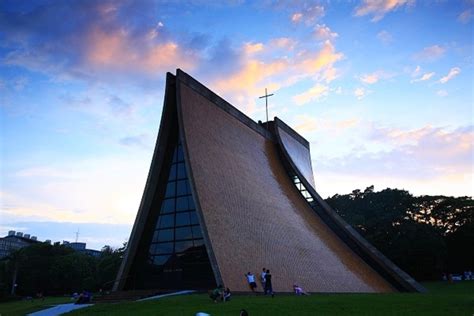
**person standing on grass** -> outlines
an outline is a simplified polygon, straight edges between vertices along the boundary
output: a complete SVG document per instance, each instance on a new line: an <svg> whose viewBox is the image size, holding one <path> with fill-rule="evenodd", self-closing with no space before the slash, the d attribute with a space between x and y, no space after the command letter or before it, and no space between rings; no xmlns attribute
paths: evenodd
<svg viewBox="0 0 474 316"><path fill-rule="evenodd" d="M264 290L265 295L267 294L271 294L273 299L274 296L274 293L272 287L272 276L270 272L271 271L267 269L266 271L265 280L265 292Z"/></svg>
<svg viewBox="0 0 474 316"><path fill-rule="evenodd" d="M263 269L260 276L260 280L262 285L262 289L265 290L265 282L266 270L264 267Z"/></svg>
<svg viewBox="0 0 474 316"><path fill-rule="evenodd" d="M244 275L246 276L249 286L250 287L252 292L255 292L256 287L257 287L255 280L255 276L250 272Z"/></svg>

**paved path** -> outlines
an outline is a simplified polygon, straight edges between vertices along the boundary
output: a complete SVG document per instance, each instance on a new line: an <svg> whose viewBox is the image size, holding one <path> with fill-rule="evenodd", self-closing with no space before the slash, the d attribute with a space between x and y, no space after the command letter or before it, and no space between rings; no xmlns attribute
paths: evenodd
<svg viewBox="0 0 474 316"><path fill-rule="evenodd" d="M158 299L164 297L177 295L181 295L190 294L195 292L197 291L191 290L183 290L185 291L180 291L166 294L158 295L141 299L137 300L138 301L142 301Z"/></svg>
<svg viewBox="0 0 474 316"><path fill-rule="evenodd" d="M27 315L30 316L55 316L60 315L64 313L70 312L70 311L90 306L94 305L92 304L81 304L77 305L73 303L69 303L67 304L63 304L59 305L43 310L29 314Z"/></svg>
<svg viewBox="0 0 474 316"><path fill-rule="evenodd" d="M43 310L29 314L27 316L56 316L78 309L94 305L95 304L83 304L77 305L73 303L69 303L67 304L63 304L59 305ZM179 295L190 294L196 291L192 290L182 291L155 296L142 299L138 300L139 301L152 300L157 299L168 296Z"/></svg>

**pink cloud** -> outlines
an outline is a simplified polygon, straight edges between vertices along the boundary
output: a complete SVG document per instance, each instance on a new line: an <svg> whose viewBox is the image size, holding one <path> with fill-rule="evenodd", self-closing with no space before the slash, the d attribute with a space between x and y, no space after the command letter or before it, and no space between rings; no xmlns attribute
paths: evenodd
<svg viewBox="0 0 474 316"><path fill-rule="evenodd" d="M373 84L379 81L380 77L377 73L374 73L370 74L366 74L361 76L360 79L363 82L369 84Z"/></svg>
<svg viewBox="0 0 474 316"><path fill-rule="evenodd" d="M301 20L303 16L303 14L298 12L296 13L294 13L291 17L292 22L295 23L299 23Z"/></svg>
<svg viewBox="0 0 474 316"><path fill-rule="evenodd" d="M323 85L318 83L313 87L301 94L297 95L293 97L293 101L298 105L302 105L314 100L318 101L319 100L324 97L328 95L329 90L328 86Z"/></svg>
<svg viewBox="0 0 474 316"><path fill-rule="evenodd" d="M315 5L313 6L307 6L302 9L302 10L291 15L291 21L296 24L299 23L304 22L309 25L313 24L313 23L321 18L325 15L325 9L323 6L319 5Z"/></svg>
<svg viewBox="0 0 474 316"><path fill-rule="evenodd" d="M462 70L458 67L453 67L455 68L451 68L448 74L440 79L439 82L443 84L447 83L449 81L458 75L461 71Z"/></svg>
<svg viewBox="0 0 474 316"><path fill-rule="evenodd" d="M192 70L197 62L195 56L190 55L186 55L182 48L176 43L171 41L162 43L156 43L153 38L147 37L140 39L145 43L137 49L135 41L130 34L122 29L118 29L107 32L99 28L95 27L91 31L87 37L86 53L85 57L86 65L96 70L101 68L102 69L122 71L132 70L152 74L169 70L180 67L190 70Z"/></svg>
<svg viewBox="0 0 474 316"><path fill-rule="evenodd" d="M373 22L376 22L382 19L388 13L404 6L410 6L415 2L412 0L363 0L363 3L355 8L355 16L360 16L371 15L374 17L370 20Z"/></svg>
<svg viewBox="0 0 474 316"><path fill-rule="evenodd" d="M291 51L294 50L295 46L297 45L297 41L294 40L294 39L287 37L279 37L281 38L277 38L270 40L269 45L270 47L278 49L283 49Z"/></svg>
<svg viewBox="0 0 474 316"><path fill-rule="evenodd" d="M415 59L422 61L433 61L438 59L442 57L446 51L446 48L443 47L438 45L432 45L434 46L426 47L421 51L415 54Z"/></svg>
<svg viewBox="0 0 474 316"><path fill-rule="evenodd" d="M359 87L354 90L354 96L359 100L361 100L369 94L369 90L368 92L365 88Z"/></svg>
<svg viewBox="0 0 474 316"><path fill-rule="evenodd" d="M338 34L336 32L332 32L329 27L328 28L325 24L319 25L321 24L317 24L314 30L314 34L316 38L322 40L333 39L337 37L338 37Z"/></svg>
<svg viewBox="0 0 474 316"><path fill-rule="evenodd" d="M359 77L360 81L367 84L374 84L381 80L382 79L387 79L393 77L394 75L381 70L379 70L369 74L364 74Z"/></svg>
<svg viewBox="0 0 474 316"><path fill-rule="evenodd" d="M255 44L244 44L240 51L240 67L230 73L220 75L214 79L212 84L218 92L236 104L240 104L252 113L255 109L255 96L260 94L264 88L274 91L284 87L290 86L302 80L310 78L317 82L323 81L327 83L335 79L338 75L334 64L343 58L343 53L337 52L331 41L324 41L318 50L309 51L305 50L300 50L295 53L295 57L290 59L286 57L288 50L272 49L270 55L264 47L290 46L296 48L298 43L291 39L285 38L270 39L267 43L259 43L257 47L263 47L263 55L248 54L249 51L255 51ZM317 97L318 92L314 90L296 99L298 104L304 103L311 99ZM331 90L319 91L326 94Z"/></svg>
<svg viewBox="0 0 474 316"><path fill-rule="evenodd" d="M246 43L244 46L244 52L247 54L254 54L263 51L264 47L262 43Z"/></svg>
<svg viewBox="0 0 474 316"><path fill-rule="evenodd" d="M471 20L473 14L472 13L472 9L468 9L459 14L458 19L459 22L466 24Z"/></svg>
<svg viewBox="0 0 474 316"><path fill-rule="evenodd" d="M377 128L373 130L373 134L374 138L385 143L389 142L397 146L409 146L412 154L421 160L434 161L442 161L446 164L462 163L466 166L470 166L472 162L471 154L474 150L474 131L472 127L453 130L440 127L425 126L421 128L412 130L405 130L390 128Z"/></svg>
<svg viewBox="0 0 474 316"><path fill-rule="evenodd" d="M421 76L420 78L411 80L411 83L417 82L426 81L432 78L435 74L435 72L429 72L431 73L426 73Z"/></svg>

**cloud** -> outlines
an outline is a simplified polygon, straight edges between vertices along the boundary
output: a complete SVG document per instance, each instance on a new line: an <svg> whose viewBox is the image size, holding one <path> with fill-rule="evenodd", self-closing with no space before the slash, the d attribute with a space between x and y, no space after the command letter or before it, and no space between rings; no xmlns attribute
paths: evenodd
<svg viewBox="0 0 474 316"><path fill-rule="evenodd" d="M368 84L373 84L377 82L380 78L379 77L376 73L374 73L370 74L362 75L360 78L361 81Z"/></svg>
<svg viewBox="0 0 474 316"><path fill-rule="evenodd" d="M374 140L385 143L389 142L398 147L402 147L405 152L419 161L429 162L438 166L445 165L444 169L457 169L466 171L470 170L472 161L472 154L474 147L474 126L469 126L463 127L452 130L442 127L425 126L421 128L410 130L403 130L391 128L379 128L375 127L372 131L371 136Z"/></svg>
<svg viewBox="0 0 474 316"><path fill-rule="evenodd" d="M261 43L254 43L256 44L250 43L246 43L244 46L244 50L245 54L251 55L262 51L264 48L263 44Z"/></svg>
<svg viewBox="0 0 474 316"><path fill-rule="evenodd" d="M424 81L431 79L435 74L435 72L429 72L431 73L426 73L421 76L420 78L411 80L411 83L417 82Z"/></svg>
<svg viewBox="0 0 474 316"><path fill-rule="evenodd" d="M387 79L393 77L393 75L381 70L380 70L373 72L373 73L361 75L359 79L360 79L361 82L368 84L374 84L381 80L382 79Z"/></svg>
<svg viewBox="0 0 474 316"><path fill-rule="evenodd" d="M297 41L291 38L285 37L281 37L279 38L275 38L270 40L269 45L270 48L279 49L284 49L290 51L294 50L297 44Z"/></svg>
<svg viewBox="0 0 474 316"><path fill-rule="evenodd" d="M393 37L390 33L385 30L381 30L377 35L377 39L381 41L384 44L388 44L392 42L393 41Z"/></svg>
<svg viewBox="0 0 474 316"><path fill-rule="evenodd" d="M343 54L337 51L332 43L328 40L324 41L318 48L311 50L302 49L297 42L284 38L277 38L261 44L263 48L258 55L248 53L248 44L244 45L239 51L235 69L229 72L221 72L212 79L211 85L215 90L233 103L243 106L246 111L251 112L255 111L255 96L259 95L266 88L273 92L283 87L291 86L302 80L310 79L317 83L322 82L328 83L337 78L338 73L333 65L343 58ZM291 58L286 58L288 44L295 49L295 56ZM273 47L267 51L266 47Z"/></svg>
<svg viewBox="0 0 474 316"><path fill-rule="evenodd" d="M449 81L459 74L461 71L462 70L458 67L453 67L455 68L451 68L448 74L440 79L439 82L443 84L447 83Z"/></svg>
<svg viewBox="0 0 474 316"><path fill-rule="evenodd" d="M354 183L362 183L366 185L374 184L385 187L389 186L407 189L418 194L437 194L472 195L472 182L473 178L472 159L472 153L474 149L474 126L468 126L452 129L445 127L438 127L426 126L411 130L388 128L364 124L367 129L368 137L363 141L367 144L377 143L387 147L383 150L374 151L358 148L349 153L338 157L322 158L318 159L318 179L324 174L326 181L336 181L341 184L350 181L351 191L358 186ZM341 192L339 187L334 193Z"/></svg>
<svg viewBox="0 0 474 316"><path fill-rule="evenodd" d="M374 17L370 20L373 22L376 22L382 19L388 13L404 6L410 6L415 2L411 0L363 0L363 3L355 8L355 16L360 16L371 15Z"/></svg>
<svg viewBox="0 0 474 316"><path fill-rule="evenodd" d="M370 92L365 89L366 88L359 87L354 90L354 94L358 100L361 100Z"/></svg>
<svg viewBox="0 0 474 316"><path fill-rule="evenodd" d="M151 142L149 140L150 136L147 134L138 134L140 135L129 136L121 138L119 141L120 144L129 147L133 147L148 148Z"/></svg>
<svg viewBox="0 0 474 316"><path fill-rule="evenodd" d="M412 73L412 75L411 73L412 77L417 77L419 75L421 71L421 68L418 64L415 69Z"/></svg>
<svg viewBox="0 0 474 316"><path fill-rule="evenodd" d="M325 9L324 7L320 5L308 6L305 5L301 10L291 15L291 21L296 24L303 22L307 24L308 25L312 25L316 21L323 17L325 14Z"/></svg>
<svg viewBox="0 0 474 316"><path fill-rule="evenodd" d="M295 130L302 134L305 134L316 131L323 131L331 135L341 134L346 130L354 128L358 126L360 122L360 120L356 118L351 118L343 120L335 120L326 118L314 117L310 115L306 114L307 115L297 115L294 120L295 122Z"/></svg>
<svg viewBox="0 0 474 316"><path fill-rule="evenodd" d="M311 72L315 73L319 71L325 67L332 66L336 62L343 58L343 54L336 52L334 45L328 40L326 40L323 45L320 51L313 58L314 52L304 52L300 55L304 58L298 62L297 68L304 73L307 72Z"/></svg>
<svg viewBox="0 0 474 316"><path fill-rule="evenodd" d="M90 81L125 81L158 79L162 80L161 74L165 71L172 70L178 66L192 70L199 62L199 57L194 48L185 41L178 43L170 34L161 22L157 22L153 3L144 1L138 2L109 0L97 2L82 1L67 3L54 1L46 6L33 6L24 12L10 12L6 18L0 20L0 26L4 33L4 45L6 52L3 63L22 67L35 71L45 73L59 79L72 78ZM55 23L58 16L67 17L67 22L60 28ZM133 12L140 12L140 20Z"/></svg>
<svg viewBox="0 0 474 316"><path fill-rule="evenodd" d="M448 95L448 92L447 91L442 89L443 90L439 90L435 93L439 96L442 97L444 97Z"/></svg>
<svg viewBox="0 0 474 316"><path fill-rule="evenodd" d="M419 52L414 55L415 59L422 61L434 61L442 57L446 51L446 48L443 47L438 45L434 45L432 46L423 48L423 50Z"/></svg>
<svg viewBox="0 0 474 316"><path fill-rule="evenodd" d="M137 35L122 29L117 29L112 31L99 28L94 28L88 36L86 43L86 54L85 56L86 66L90 66L96 70L100 69L104 71L121 72L139 71L143 73L152 75L156 73L160 73L181 66L182 68L192 70L195 66L196 58L191 54L183 53L183 48L179 46L176 42L168 41L161 43L155 43L157 36L151 37L146 37L139 39L145 43L137 47L135 42L138 38L131 38Z"/></svg>
<svg viewBox="0 0 474 316"><path fill-rule="evenodd" d="M459 14L459 15L457 19L460 22L465 24L469 23L472 17L472 10L470 9L468 9Z"/></svg>
<svg viewBox="0 0 474 316"><path fill-rule="evenodd" d="M332 32L329 27L328 28L325 24L319 25L321 24L317 24L314 30L314 34L317 39L322 40L334 39L334 38L338 37L338 34L336 32Z"/></svg>
<svg viewBox="0 0 474 316"><path fill-rule="evenodd" d="M13 218L17 221L23 220L42 221L56 221L130 224L135 216L146 179L150 158L147 154L133 152L132 154L88 159L80 159L66 162L52 162L47 165L40 165L20 170L9 176L10 181L9 190L4 189L0 211L0 217L6 221ZM21 186L21 194L15 193L14 185Z"/></svg>
<svg viewBox="0 0 474 316"><path fill-rule="evenodd" d="M315 86L303 93L295 96L293 97L293 101L298 105L302 105L314 100L318 101L319 100L323 97L327 96L329 91L329 90L328 86L323 85L319 84L316 84Z"/></svg>
<svg viewBox="0 0 474 316"><path fill-rule="evenodd" d="M298 12L296 13L294 13L291 17L291 21L294 23L298 23L302 20L303 14Z"/></svg>

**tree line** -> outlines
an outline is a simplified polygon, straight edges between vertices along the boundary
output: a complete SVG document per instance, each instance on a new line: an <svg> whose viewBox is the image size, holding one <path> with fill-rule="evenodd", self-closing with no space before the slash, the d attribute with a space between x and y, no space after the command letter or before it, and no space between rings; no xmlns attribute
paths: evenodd
<svg viewBox="0 0 474 316"><path fill-rule="evenodd" d="M355 190L345 195L334 195L326 200L336 211L341 216L371 243L402 269L419 281L440 279L442 273L461 273L466 270L474 270L474 203L471 197L421 196L413 196L407 190L387 189L374 193L374 187L370 186L364 190ZM14 252L0 262L0 297L8 297L14 282L19 285L16 288L16 295L34 295L39 292L47 295L72 293L84 290L95 291L101 289L105 291L111 289L119 268L126 246L116 249L106 246L102 250L100 256L95 257L77 252L63 245L51 245L43 243L37 243Z"/></svg>
<svg viewBox="0 0 474 316"><path fill-rule="evenodd" d="M64 245L52 245L44 243L36 243L13 252L7 257L0 261L0 297L9 297L13 292L20 296L33 296L40 292L46 295L56 295L71 294L75 292L82 292L83 290L96 291L100 289L107 290L111 289L122 259L125 247L114 249L108 246L102 248L100 256L94 256L78 252ZM14 291L12 291L13 284L17 284Z"/></svg>
<svg viewBox="0 0 474 316"><path fill-rule="evenodd" d="M402 269L418 280L435 280L440 279L443 273L460 273L474 270L474 202L471 197L423 196L414 196L407 191L388 188L379 192L374 192L374 185L362 191L358 189L349 194L343 195L336 194L326 200L337 212L343 218L373 245Z"/></svg>

